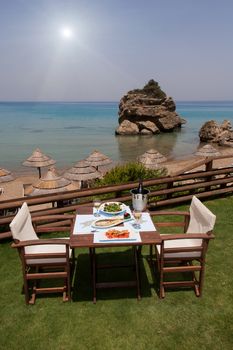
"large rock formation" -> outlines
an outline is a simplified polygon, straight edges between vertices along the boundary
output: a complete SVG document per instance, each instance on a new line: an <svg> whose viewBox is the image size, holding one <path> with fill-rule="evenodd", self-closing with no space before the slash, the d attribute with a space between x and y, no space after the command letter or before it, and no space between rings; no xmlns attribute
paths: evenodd
<svg viewBox="0 0 233 350"><path fill-rule="evenodd" d="M139 134L144 135L153 134L157 134L161 132L169 132L181 127L186 121L179 116L176 112L176 107L172 98L167 96L160 88L157 82L150 80L144 87L143 89L137 89L130 91L124 96L122 98L119 105L119 126L116 130L116 134L123 135L134 135Z"/></svg>
<svg viewBox="0 0 233 350"><path fill-rule="evenodd" d="M210 142L217 143L220 145L228 145L228 143L232 143L233 141L233 133L232 126L230 122L230 121L225 120L220 124L213 120L211 120L204 123L199 132L199 135L200 141L205 142Z"/></svg>

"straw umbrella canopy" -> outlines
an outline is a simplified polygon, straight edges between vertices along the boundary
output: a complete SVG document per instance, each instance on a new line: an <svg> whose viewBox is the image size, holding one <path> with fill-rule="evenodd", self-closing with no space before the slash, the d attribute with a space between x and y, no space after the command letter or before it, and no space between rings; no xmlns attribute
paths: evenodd
<svg viewBox="0 0 233 350"><path fill-rule="evenodd" d="M205 157L216 157L220 155L220 152L211 145L209 144L208 144L204 146L199 149L195 154L195 155Z"/></svg>
<svg viewBox="0 0 233 350"><path fill-rule="evenodd" d="M56 163L56 161L44 154L42 152L39 148L36 148L30 157L26 159L27 160L23 162L23 166L34 167L38 168L39 174L39 178L41 178L41 167L44 167L52 165Z"/></svg>
<svg viewBox="0 0 233 350"><path fill-rule="evenodd" d="M168 159L160 153L155 149L151 149L147 151L144 154L138 158L139 162L143 164L146 168L151 169L156 169L160 167L160 163L164 162Z"/></svg>
<svg viewBox="0 0 233 350"><path fill-rule="evenodd" d="M94 167L98 170L98 167L101 166L108 165L112 163L112 160L108 157L97 150L94 150L86 159L86 160L90 165Z"/></svg>
<svg viewBox="0 0 233 350"><path fill-rule="evenodd" d="M0 168L0 183L12 181L14 180L14 178L10 171L7 170L3 168Z"/></svg>
<svg viewBox="0 0 233 350"><path fill-rule="evenodd" d="M86 160L79 160L74 166L68 170L67 170L63 176L67 179L73 181L80 181L82 188L82 184L85 180L86 181L99 178L102 176L101 174L95 167L91 166L90 165Z"/></svg>
<svg viewBox="0 0 233 350"><path fill-rule="evenodd" d="M40 179L34 184L25 189L25 195L30 196L47 194L51 194L59 192L65 192L78 189L78 187L72 183L71 182L71 181L62 177L57 174L55 168L50 168L44 177Z"/></svg>

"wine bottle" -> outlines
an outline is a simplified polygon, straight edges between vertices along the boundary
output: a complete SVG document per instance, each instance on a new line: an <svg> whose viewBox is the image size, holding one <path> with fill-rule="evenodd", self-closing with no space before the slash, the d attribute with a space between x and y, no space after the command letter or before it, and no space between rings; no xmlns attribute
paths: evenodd
<svg viewBox="0 0 233 350"><path fill-rule="evenodd" d="M144 192L142 179L139 179L139 183L137 191L138 194L143 194L143 192Z"/></svg>

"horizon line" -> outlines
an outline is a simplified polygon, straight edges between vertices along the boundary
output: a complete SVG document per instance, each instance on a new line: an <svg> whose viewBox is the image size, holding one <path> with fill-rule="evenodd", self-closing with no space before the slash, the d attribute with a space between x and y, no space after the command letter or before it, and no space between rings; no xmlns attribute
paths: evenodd
<svg viewBox="0 0 233 350"><path fill-rule="evenodd" d="M117 100L66 100L68 101L64 100L0 100L0 103L117 103L121 102ZM184 99L186 100L177 100L173 99L174 101L179 103L182 102L233 102L233 98L232 100L224 99L218 100L212 99L214 100L210 99L204 100L206 99L200 100L196 99L192 100Z"/></svg>

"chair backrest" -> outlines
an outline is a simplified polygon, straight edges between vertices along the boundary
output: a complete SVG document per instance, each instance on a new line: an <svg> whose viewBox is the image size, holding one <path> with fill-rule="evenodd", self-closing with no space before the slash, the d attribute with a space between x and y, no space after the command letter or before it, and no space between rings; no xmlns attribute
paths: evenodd
<svg viewBox="0 0 233 350"><path fill-rule="evenodd" d="M216 217L199 199L195 196L193 196L192 201L190 207L190 220L188 228L186 232L187 233L207 233L213 230L215 224L216 218Z"/></svg>
<svg viewBox="0 0 233 350"><path fill-rule="evenodd" d="M38 236L37 236L32 224L31 215L28 207L26 202L24 202L22 206L10 224L10 227L12 234L14 240L22 241L38 239Z"/></svg>

